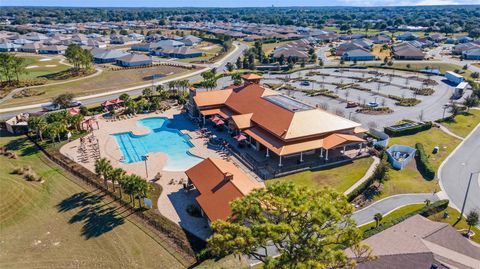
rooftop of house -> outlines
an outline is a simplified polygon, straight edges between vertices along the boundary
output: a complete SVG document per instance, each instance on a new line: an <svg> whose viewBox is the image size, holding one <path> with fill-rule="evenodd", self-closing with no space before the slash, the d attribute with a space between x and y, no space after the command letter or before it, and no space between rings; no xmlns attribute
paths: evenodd
<svg viewBox="0 0 480 269"><path fill-rule="evenodd" d="M435 265L439 268L477 268L480 263L480 247L473 245L457 231L447 223L442 223L431 221L419 215L416 215L363 241L367 245L373 249L373 255L377 256L376 260L358 264L356 268L383 269L410 268L431 268ZM346 255L353 257L353 252L349 249Z"/></svg>
<svg viewBox="0 0 480 269"><path fill-rule="evenodd" d="M232 163L221 159L212 158L208 158L184 172L200 193L196 199L204 212L210 221L221 220L226 220L232 213L230 202L238 198L245 196L253 190L262 187L260 183L250 178Z"/></svg>

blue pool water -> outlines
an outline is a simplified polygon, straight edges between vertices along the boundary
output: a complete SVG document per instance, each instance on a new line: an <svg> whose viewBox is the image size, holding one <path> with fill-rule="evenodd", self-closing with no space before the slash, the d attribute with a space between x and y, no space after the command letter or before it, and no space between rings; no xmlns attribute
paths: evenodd
<svg viewBox="0 0 480 269"><path fill-rule="evenodd" d="M153 117L140 120L136 124L150 128L150 133L146 135L136 136L130 132L114 134L117 143L123 155L123 163L133 163L143 161L143 156L151 152L161 152L167 155L167 162L163 170L170 171L184 171L200 162L202 159L189 153L188 150L194 146L189 141L189 137L176 129L168 128L169 119L158 117Z"/></svg>

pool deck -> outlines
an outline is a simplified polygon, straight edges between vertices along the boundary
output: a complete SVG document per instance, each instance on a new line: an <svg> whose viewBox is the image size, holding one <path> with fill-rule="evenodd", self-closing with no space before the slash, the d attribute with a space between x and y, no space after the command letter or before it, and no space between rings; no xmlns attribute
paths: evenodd
<svg viewBox="0 0 480 269"><path fill-rule="evenodd" d="M195 204L196 192L184 193L182 184L187 178L184 172L164 171L163 168L167 161L167 155L160 152L150 152L146 167L144 162L132 163L128 164L121 162L122 154L113 134L125 132L131 132L136 135L145 135L151 131L148 127L137 125L137 121L145 118L156 117L165 117L171 120L169 127L177 129L191 137L190 141L193 146L189 152L204 159L208 157L226 159L232 161L250 177L252 181L261 181L239 161L233 157L228 158L220 151L207 147L207 139L202 137L197 128L178 108L173 108L161 113L139 114L132 118L114 121L97 116L99 128L93 131L94 139L86 139L87 152L79 152L80 139L69 142L61 148L60 152L90 170L94 172L94 163L98 156L108 158L111 162L113 167L123 168L127 173L139 175L152 181L157 173L161 173L161 179L155 182L163 187L163 191L158 201L159 210L161 214L198 236L205 239L210 237L211 231L205 218L196 218L186 214L186 207L190 204ZM99 154L94 152L97 147Z"/></svg>

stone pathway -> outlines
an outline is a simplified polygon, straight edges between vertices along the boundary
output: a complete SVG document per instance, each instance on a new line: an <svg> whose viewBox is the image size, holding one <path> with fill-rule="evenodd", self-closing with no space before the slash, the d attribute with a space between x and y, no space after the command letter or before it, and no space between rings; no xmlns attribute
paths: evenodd
<svg viewBox="0 0 480 269"><path fill-rule="evenodd" d="M380 162L380 160L378 157L374 156L371 157L375 160L373 162L367 171L364 176L348 189L344 192L344 195L347 195L357 188L360 185L366 181L373 173Z"/></svg>
<svg viewBox="0 0 480 269"><path fill-rule="evenodd" d="M438 123L435 123L435 125L439 127L441 131L442 131L447 134L458 139L463 140L464 140L464 138L460 136L459 136L452 132L446 127L445 126Z"/></svg>

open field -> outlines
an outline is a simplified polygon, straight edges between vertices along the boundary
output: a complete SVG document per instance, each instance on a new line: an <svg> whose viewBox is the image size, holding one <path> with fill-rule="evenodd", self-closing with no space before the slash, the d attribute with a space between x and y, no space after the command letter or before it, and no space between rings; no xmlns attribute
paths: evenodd
<svg viewBox="0 0 480 269"><path fill-rule="evenodd" d="M449 130L458 135L462 137L466 137L480 122L480 110L478 110L470 109L470 111L466 113L458 115L455 117L455 121L450 122L449 121L440 123L449 129Z"/></svg>
<svg viewBox="0 0 480 269"><path fill-rule="evenodd" d="M466 222L465 218L462 218L457 224L458 217L460 216L460 212L455 209L451 207L448 207L447 209L443 211L428 217L431 220L439 222L448 223L453 226L456 230L468 229L468 225ZM476 242L480 244L480 230L476 227L472 227L472 232L473 230L475 234L471 239ZM446 220L444 217L444 212L447 212L449 216Z"/></svg>
<svg viewBox="0 0 480 269"><path fill-rule="evenodd" d="M382 221L381 219L380 224L383 223L388 222L418 210L424 207L426 205L424 204L411 204L413 205L409 205L396 209L388 214L383 216ZM364 232L368 230L373 227L375 227L376 223L372 217L372 222L364 225L360 226L360 229Z"/></svg>
<svg viewBox="0 0 480 269"><path fill-rule="evenodd" d="M299 186L317 189L320 187L330 187L339 192L343 193L358 180L363 177L370 166L373 162L373 158L365 158L356 160L351 163L348 163L320 170L306 171L298 173L275 179L268 180L264 182L268 185L279 181L292 182Z"/></svg>
<svg viewBox="0 0 480 269"><path fill-rule="evenodd" d="M374 45L372 49L372 54L377 57L381 59L384 59L385 57L389 57L391 56L391 52L390 48L389 48L385 50L383 49L383 45L381 44L374 44Z"/></svg>
<svg viewBox="0 0 480 269"><path fill-rule="evenodd" d="M396 144L414 147L416 142L422 143L428 156L428 160L435 170L436 172L443 161L461 141L449 135L434 127L432 129L418 133L413 135L390 138L389 145L395 145ZM380 195L379 195L374 199L381 199L392 195L404 193L424 193L439 191L438 181L437 179L429 180L424 179L416 167L415 160L412 160L408 166L402 170L397 170L391 169L389 173L390 179L384 183L384 186ZM439 146L440 150L437 154L431 154L432 151L435 146Z"/></svg>
<svg viewBox="0 0 480 269"><path fill-rule="evenodd" d="M20 158L10 159L0 155L0 163L3 167L0 171L0 236L0 268L156 268L183 268L190 265L178 256L168 245L140 227L127 216L122 215L123 209L114 207L113 204L103 202L100 192L90 192L82 185L69 179L72 176L50 162L27 141L22 137L12 137L1 134L0 145L15 149ZM10 174L14 167L23 167L30 166L44 181L43 183L26 181L22 176Z"/></svg>
<svg viewBox="0 0 480 269"><path fill-rule="evenodd" d="M443 74L447 71L451 71L460 70L460 74L469 79L471 79L471 73L473 73L469 70L463 70L462 67L454 64L440 62L438 63L426 63L422 62L414 63L406 63L399 61L394 61L393 65L389 67L392 68L396 68L409 70L413 71L417 71L422 69L426 69L427 67L431 69L439 69L442 74Z"/></svg>
<svg viewBox="0 0 480 269"><path fill-rule="evenodd" d="M86 79L57 85L40 87L34 90L45 91L43 95L7 100L0 105L1 108L32 104L33 103L47 102L57 95L68 92L73 94L78 97L91 94L104 92L141 85L152 83L152 76L163 76L160 78L155 80L156 82L183 74L195 71L177 67L167 66L157 66L148 68L126 69L115 71L107 70L94 77Z"/></svg>
<svg viewBox="0 0 480 269"><path fill-rule="evenodd" d="M59 72L64 71L70 68L69 66L60 63L60 58L56 57L40 56L39 55L25 56L22 53L21 58L25 58L28 73L20 75L20 79L28 79L41 77Z"/></svg>

